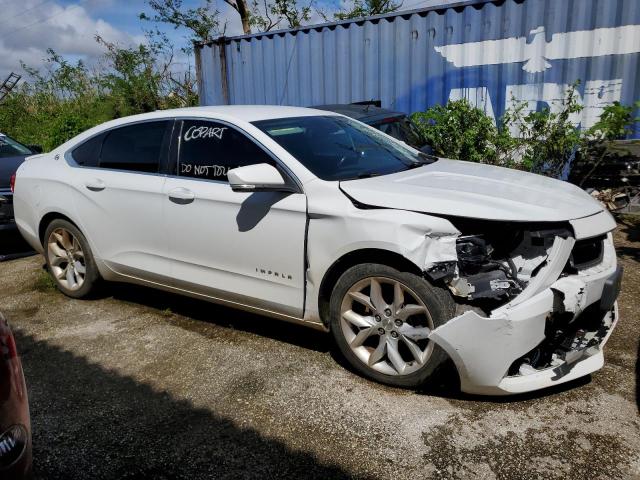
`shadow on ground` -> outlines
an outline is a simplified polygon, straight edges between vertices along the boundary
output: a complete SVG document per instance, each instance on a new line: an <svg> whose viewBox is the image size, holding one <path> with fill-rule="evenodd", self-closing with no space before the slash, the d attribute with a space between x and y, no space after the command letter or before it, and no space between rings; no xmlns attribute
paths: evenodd
<svg viewBox="0 0 640 480"><path fill-rule="evenodd" d="M186 401L176 400L166 393L90 363L85 359L17 331L16 338L20 350L29 389L33 434L35 477L51 479L107 478L232 478L299 477L329 479L350 477L338 467L322 464L313 456L303 452L293 451L281 442L262 437L256 430L240 427L208 410L195 408ZM39 379L32 383L28 379Z"/></svg>
<svg viewBox="0 0 640 480"><path fill-rule="evenodd" d="M31 247L25 241L17 230L11 230L7 231L0 231L0 262L3 261L18 258L29 255L34 254Z"/></svg>
<svg viewBox="0 0 640 480"><path fill-rule="evenodd" d="M640 413L640 342L638 345L638 350L635 368L636 384L636 401L639 415Z"/></svg>
<svg viewBox="0 0 640 480"><path fill-rule="evenodd" d="M141 305L163 312L180 315L194 321L184 322L179 326L206 335L205 326L210 324L254 334L319 352L329 352L336 363L353 374L361 376L348 362L335 346L330 335L302 326L242 311L179 295L141 286L126 284L107 284L102 289L102 294L110 296L118 300ZM454 400L467 400L494 403L506 403L519 402L554 395L588 384L592 378L588 376L539 391L509 396L484 396L467 394L460 391L458 374L452 362L448 362L441 371L436 382L418 390L417 393Z"/></svg>
<svg viewBox="0 0 640 480"><path fill-rule="evenodd" d="M196 321L194 322L183 322L180 326L206 335L205 329L197 322L202 322L251 333L291 344L315 351L326 352L332 348L331 338L328 334L303 326L219 305L213 303L138 285L114 283L103 284L101 296L110 296L118 300L142 305L166 314L176 314Z"/></svg>

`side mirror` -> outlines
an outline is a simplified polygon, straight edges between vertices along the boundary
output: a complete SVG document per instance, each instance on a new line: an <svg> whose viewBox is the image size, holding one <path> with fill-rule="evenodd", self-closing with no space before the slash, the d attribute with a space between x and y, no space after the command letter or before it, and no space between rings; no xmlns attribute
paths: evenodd
<svg viewBox="0 0 640 480"><path fill-rule="evenodd" d="M41 145L27 145L27 149L28 147L33 153L38 154L39 154L43 152L43 149Z"/></svg>
<svg viewBox="0 0 640 480"><path fill-rule="evenodd" d="M278 170L271 165L264 163L230 169L227 175L232 190L236 192L259 192L272 191L291 192L296 191L286 181Z"/></svg>

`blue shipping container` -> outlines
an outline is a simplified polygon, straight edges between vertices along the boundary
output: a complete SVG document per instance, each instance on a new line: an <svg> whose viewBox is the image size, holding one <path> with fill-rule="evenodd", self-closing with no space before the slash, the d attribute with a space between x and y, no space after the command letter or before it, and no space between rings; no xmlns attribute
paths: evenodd
<svg viewBox="0 0 640 480"><path fill-rule="evenodd" d="M615 101L628 105L640 100L640 0L476 0L445 7L425 9L282 31L226 38L198 47L196 52L201 104L265 104L306 106L380 99L383 107L410 113L453 99L466 98L496 119L515 101L524 101L532 111L547 105L554 110L570 85L579 80L580 99L585 109L573 119L584 127L592 126L605 106ZM633 137L640 138L640 126L636 125Z"/></svg>

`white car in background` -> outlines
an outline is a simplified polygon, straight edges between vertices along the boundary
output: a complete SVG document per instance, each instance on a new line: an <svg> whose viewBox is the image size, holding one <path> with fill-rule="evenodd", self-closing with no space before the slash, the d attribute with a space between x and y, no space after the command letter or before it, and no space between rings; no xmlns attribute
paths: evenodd
<svg viewBox="0 0 640 480"><path fill-rule="evenodd" d="M302 108L258 106L224 106L162 111L115 120L87 131L49 153L31 157L19 168L15 186L15 220L24 237L46 257L47 264L61 291L75 299L88 295L99 279L131 282L176 292L331 331L340 350L355 369L370 378L393 386L416 387L428 381L448 357L454 362L464 391L485 394L510 394L544 388L589 374L603 366L603 348L617 320L616 300L621 279L611 235L616 223L597 201L573 185L529 173L427 156L372 128L336 113Z"/></svg>

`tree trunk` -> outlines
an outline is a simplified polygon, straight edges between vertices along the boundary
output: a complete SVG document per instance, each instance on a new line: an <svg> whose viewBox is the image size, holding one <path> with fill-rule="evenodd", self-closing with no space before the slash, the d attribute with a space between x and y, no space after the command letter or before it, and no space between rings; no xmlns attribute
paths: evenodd
<svg viewBox="0 0 640 480"><path fill-rule="evenodd" d="M236 0L237 10L240 16L242 24L244 34L251 34L250 17L250 13L248 5L246 0Z"/></svg>

